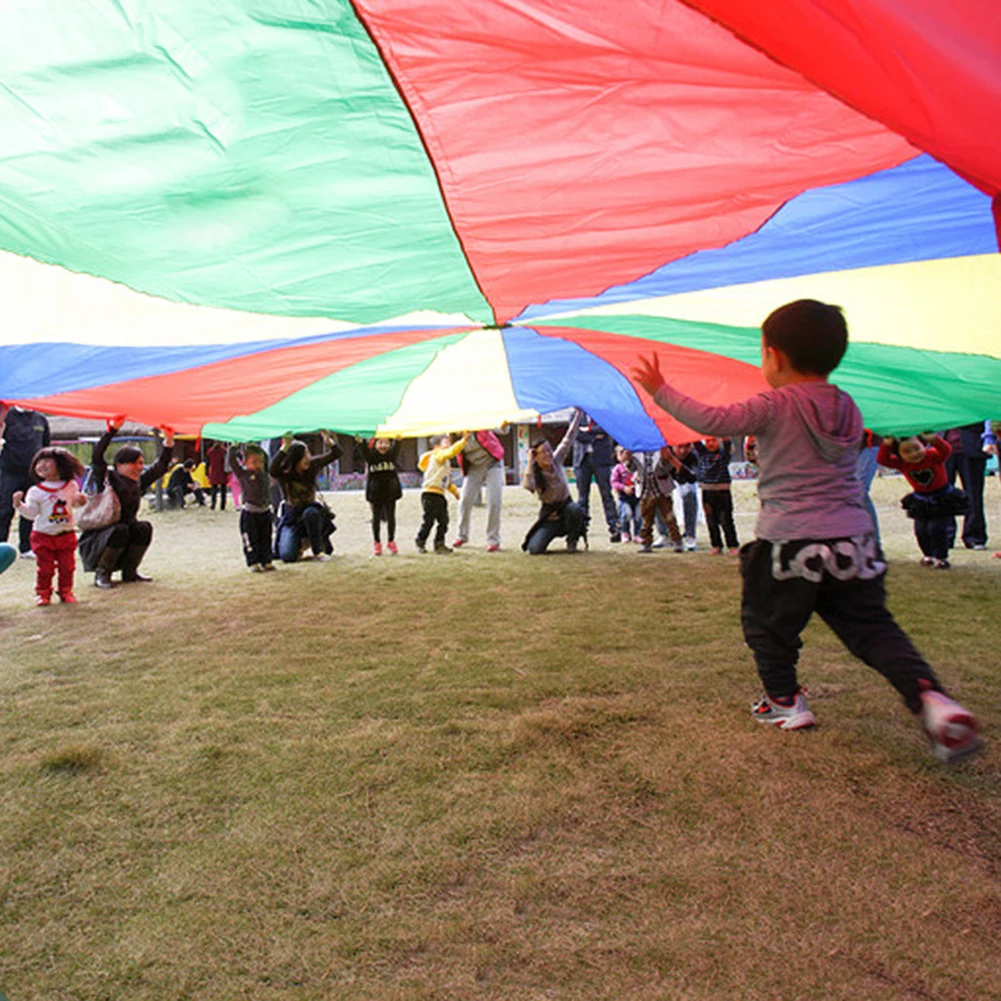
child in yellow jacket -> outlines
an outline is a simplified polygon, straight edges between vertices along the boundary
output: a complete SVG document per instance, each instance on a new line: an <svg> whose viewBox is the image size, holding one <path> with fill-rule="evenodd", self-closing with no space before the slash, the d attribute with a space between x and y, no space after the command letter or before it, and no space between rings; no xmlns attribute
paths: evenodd
<svg viewBox="0 0 1001 1001"><path fill-rule="evenodd" d="M445 495L446 489L457 498L461 495L451 479L451 459L460 453L468 437L468 432L453 445L449 435L440 435L431 439L431 449L423 453L418 460L418 468L423 472L422 495L423 520L415 541L419 552L426 552L426 543L433 527L437 524L434 542L434 553L447 555L453 551L445 543L449 522L448 507Z"/></svg>

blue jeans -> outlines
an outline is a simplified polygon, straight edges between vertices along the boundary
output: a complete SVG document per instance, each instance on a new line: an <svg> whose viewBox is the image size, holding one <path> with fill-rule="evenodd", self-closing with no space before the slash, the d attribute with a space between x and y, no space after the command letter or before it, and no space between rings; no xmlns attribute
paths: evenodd
<svg viewBox="0 0 1001 1001"><path fill-rule="evenodd" d="M697 484L693 483L677 484L682 503L684 526L684 536L691 540L695 541L698 518L699 497Z"/></svg>
<svg viewBox="0 0 1001 1001"><path fill-rule="evenodd" d="M571 501L562 510L556 519L539 523L523 547L531 555L538 555L544 553L552 540L558 537L567 536L568 541L576 542L584 533L587 523L587 515L580 506Z"/></svg>
<svg viewBox="0 0 1001 1001"><path fill-rule="evenodd" d="M621 530L624 534L631 534L637 537L641 534L642 523L639 501L635 495L626 495L620 494L618 502L619 521Z"/></svg>
<svg viewBox="0 0 1001 1001"><path fill-rule="evenodd" d="M597 483L603 506L605 519L610 536L616 536L620 533L615 501L611 485L611 469L607 466L595 466L591 456L587 455L581 464L573 468L577 484L578 502L585 514L589 513L589 503L591 483L593 478Z"/></svg>
<svg viewBox="0 0 1001 1001"><path fill-rule="evenodd" d="M308 538L313 554L318 555L328 552L329 537L326 533L325 520L322 510L314 505L309 505L303 511L300 519L294 523L286 523L281 526L278 542L278 554L281 562L290 563L298 561L301 553L301 545L304 538Z"/></svg>
<svg viewBox="0 0 1001 1001"><path fill-rule="evenodd" d="M543 522L535 531L529 539L527 546L527 552L532 555L538 555L544 553L552 540L566 534L561 521Z"/></svg>
<svg viewBox="0 0 1001 1001"><path fill-rule="evenodd" d="M856 467L856 477L863 487L863 502L871 517L875 534L878 542L880 538L878 521L874 505L871 499L870 492L872 482L877 472L878 466L877 459L878 447L862 448L859 454Z"/></svg>

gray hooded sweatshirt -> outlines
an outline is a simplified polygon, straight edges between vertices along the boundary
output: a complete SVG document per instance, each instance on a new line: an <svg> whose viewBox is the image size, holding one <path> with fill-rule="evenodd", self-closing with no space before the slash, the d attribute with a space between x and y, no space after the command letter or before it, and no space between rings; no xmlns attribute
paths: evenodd
<svg viewBox="0 0 1001 1001"><path fill-rule="evenodd" d="M831 539L858 536L874 531L871 519L863 504L863 489L855 474L863 429L862 416L852 397L827 381L795 383L767 391L742 402L718 407L698 402L666 384L655 394L655 402L697 433L726 437L756 435L758 443L759 468L758 491L761 507L756 530L759 538L775 542L806 539Z"/></svg>

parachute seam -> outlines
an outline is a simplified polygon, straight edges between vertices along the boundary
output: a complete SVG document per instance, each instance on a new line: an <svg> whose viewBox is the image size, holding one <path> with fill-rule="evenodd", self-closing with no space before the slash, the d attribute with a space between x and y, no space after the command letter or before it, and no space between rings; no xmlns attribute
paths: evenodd
<svg viewBox="0 0 1001 1001"><path fill-rule="evenodd" d="M347 0L358 22L362 26L379 55L384 68L412 122L428 161L438 189L444 210L473 282L489 308L494 320L490 326L498 325L498 314L477 275L451 208L446 188L442 181L438 160L433 153L434 148L442 149L440 144L431 142L414 110L414 106L421 103L416 93L411 94L397 75L385 49L380 42L376 29L368 23L358 5L357 0Z"/></svg>

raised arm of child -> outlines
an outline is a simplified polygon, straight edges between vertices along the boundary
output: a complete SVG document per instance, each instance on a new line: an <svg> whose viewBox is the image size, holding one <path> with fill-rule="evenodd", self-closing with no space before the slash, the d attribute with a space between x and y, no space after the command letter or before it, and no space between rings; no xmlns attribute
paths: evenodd
<svg viewBox="0 0 1001 1001"><path fill-rule="evenodd" d="M953 450L950 444L943 438L939 435L930 432L926 432L919 436L926 443L926 454L930 453L934 461L939 462L945 462L951 455Z"/></svg>
<svg viewBox="0 0 1001 1001"><path fill-rule="evenodd" d="M685 395L665 381L656 356L648 357L640 356L632 374L636 382L652 395L658 405L688 427L701 434L723 437L743 436L749 434L758 434L767 427L771 418L771 407L768 397L763 393L737 403L719 406L703 403Z"/></svg>
<svg viewBox="0 0 1001 1001"><path fill-rule="evenodd" d="M465 432L459 440L447 448L443 449L436 449L435 452L436 459L440 462L448 461L455 457L461 452L467 441L469 436L469 432Z"/></svg>

